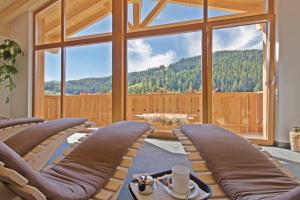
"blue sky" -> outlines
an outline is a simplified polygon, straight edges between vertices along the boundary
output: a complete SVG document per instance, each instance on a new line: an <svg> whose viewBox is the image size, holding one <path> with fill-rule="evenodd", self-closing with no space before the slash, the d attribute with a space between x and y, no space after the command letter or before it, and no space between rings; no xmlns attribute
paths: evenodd
<svg viewBox="0 0 300 200"><path fill-rule="evenodd" d="M175 35L138 39L128 41L128 71L140 71L163 64L167 66L171 63L175 62L185 57L195 56L201 54L201 32L188 33ZM112 54L111 43L100 44L67 48L66 53L66 80L72 80L90 77L101 77L110 76L112 72ZM262 47L262 35L255 25L215 30L213 34L213 51L225 50L256 49ZM173 4L168 4L150 25L155 25L199 19L201 19L203 14L202 8L190 7ZM52 53L46 52L45 63L45 77L46 81L60 79L60 53ZM107 16L106 18L75 34L73 37L102 33L111 32L112 28L112 20L111 16ZM155 5L155 1L147 0L143 0L142 15L142 21ZM209 10L209 16L214 16L227 15L232 13L214 10ZM129 14L128 19L132 22L132 8L130 5L128 11Z"/></svg>

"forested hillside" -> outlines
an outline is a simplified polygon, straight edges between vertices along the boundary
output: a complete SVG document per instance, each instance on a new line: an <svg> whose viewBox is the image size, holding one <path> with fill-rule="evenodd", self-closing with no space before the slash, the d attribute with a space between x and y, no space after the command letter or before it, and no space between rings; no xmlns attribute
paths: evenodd
<svg viewBox="0 0 300 200"><path fill-rule="evenodd" d="M261 50L243 50L241 51L221 51L213 53L213 78L214 90L218 92L249 92L262 90L262 64L263 62ZM162 65L158 67L151 68L145 71L137 72L128 73L128 92L132 94L148 93L157 91L182 92L201 91L201 56L195 56L197 57L184 58L175 63L165 66ZM79 94L80 92L91 93L107 93L111 91L111 77L104 77L102 78L89 78L78 80L74 80L66 82L66 94ZM45 90L49 93L59 93L59 82L55 81L45 82Z"/></svg>

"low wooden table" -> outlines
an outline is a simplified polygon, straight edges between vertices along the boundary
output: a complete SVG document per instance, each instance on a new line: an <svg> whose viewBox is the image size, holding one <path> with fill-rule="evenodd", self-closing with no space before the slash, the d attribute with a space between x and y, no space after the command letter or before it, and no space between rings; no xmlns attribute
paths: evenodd
<svg viewBox="0 0 300 200"><path fill-rule="evenodd" d="M172 132L173 129L185 124L189 123L190 121L194 119L194 117L187 114L173 113L144 113L146 114L136 115L134 116L137 117L153 125L154 129L153 133L148 136L151 137L165 139L177 139L177 138Z"/></svg>

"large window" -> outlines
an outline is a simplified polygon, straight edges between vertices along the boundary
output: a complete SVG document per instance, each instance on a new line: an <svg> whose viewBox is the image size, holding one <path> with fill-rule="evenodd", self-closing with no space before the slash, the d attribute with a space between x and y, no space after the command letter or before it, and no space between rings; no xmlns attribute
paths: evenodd
<svg viewBox="0 0 300 200"><path fill-rule="evenodd" d="M36 34L36 43L37 45L48 44L59 42L61 42L61 1L58 1L53 4L47 8L36 15L36 25L37 29Z"/></svg>
<svg viewBox="0 0 300 200"><path fill-rule="evenodd" d="M36 81L35 88L36 94L35 98L37 115L44 118L49 119L56 119L61 117L61 50L56 48L52 49L40 50L36 52Z"/></svg>
<svg viewBox="0 0 300 200"><path fill-rule="evenodd" d="M143 0L139 1L133 1L129 3L128 9L129 31L132 31L140 29L150 28L154 26L173 24L180 22L187 22L192 20L195 21L203 19L203 1L201 0L195 1L191 3L186 3L186 1L174 0L176 1L157 0L159 1L147 0Z"/></svg>
<svg viewBox="0 0 300 200"><path fill-rule="evenodd" d="M263 144L273 144L275 90L274 81L275 33L274 0L132 0L128 1L98 0L57 0L35 13L35 41L34 45L35 69L34 115L52 119L63 117L84 117L96 122L99 127L115 121L127 119L137 121L136 115L146 113L184 113L192 117L194 123L214 123Z"/></svg>
<svg viewBox="0 0 300 200"><path fill-rule="evenodd" d="M266 0L208 0L208 10L209 20L214 21L212 20L224 19L240 17L245 16L251 16L259 14L266 13L267 11L267 4L268 4Z"/></svg>
<svg viewBox="0 0 300 200"><path fill-rule="evenodd" d="M112 73L111 62L111 43L105 43L101 44L89 45L84 46L68 47L66 50L66 72L65 95L65 117L76 117L87 118L91 121L96 122L97 125L102 126L111 123L111 114L112 110L111 105L111 94L112 88L111 77Z"/></svg>
<svg viewBox="0 0 300 200"><path fill-rule="evenodd" d="M251 137L263 137L264 123L264 110L266 109L263 103L263 97L266 93L265 80L266 73L262 73L266 70L264 60L267 52L265 47L264 38L266 24L253 24L255 25L242 26L219 29L213 31L213 100L213 123L221 126L239 134Z"/></svg>
<svg viewBox="0 0 300 200"><path fill-rule="evenodd" d="M168 36L128 40L128 90L127 119L139 119L134 116L148 113L174 113L187 114L192 118L194 122L202 122L201 87L201 50L202 32L194 32Z"/></svg>
<svg viewBox="0 0 300 200"><path fill-rule="evenodd" d="M66 4L66 35L67 39L78 37L90 36L98 34L107 33L111 33L112 29L112 17L111 13L112 9L112 0L65 0Z"/></svg>

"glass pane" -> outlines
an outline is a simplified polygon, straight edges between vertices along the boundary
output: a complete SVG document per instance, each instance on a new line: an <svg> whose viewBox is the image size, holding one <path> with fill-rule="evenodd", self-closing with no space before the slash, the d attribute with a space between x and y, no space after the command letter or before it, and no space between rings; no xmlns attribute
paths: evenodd
<svg viewBox="0 0 300 200"><path fill-rule="evenodd" d="M264 38L266 27L265 24L252 25L213 30L213 90L213 123L221 126L241 135L261 139L263 138L265 104L264 101L266 89L264 85L266 72L264 60L267 54L266 49L266 38Z"/></svg>
<svg viewBox="0 0 300 200"><path fill-rule="evenodd" d="M103 126L112 122L112 98L111 94L112 88L112 51L111 43L105 43L103 44L99 44L83 46L70 47L66 49L66 85L65 108L65 117L78 117L87 118L91 121L96 122L98 126Z"/></svg>
<svg viewBox="0 0 300 200"><path fill-rule="evenodd" d="M37 30L36 35L37 41L35 42L39 45L44 44L48 44L58 42L62 41L61 40L61 1L57 1L56 3L52 4L52 5L41 12L36 16L36 24Z"/></svg>
<svg viewBox="0 0 300 200"><path fill-rule="evenodd" d="M135 115L140 115L150 113L159 113L172 114L177 113L182 114L186 114L191 117L193 122L202 122L201 113L202 96L201 91L201 46L202 32L190 33L166 36L129 40L128 43L128 88L127 111L127 119L132 120L141 120ZM157 127L164 128L163 124L156 124Z"/></svg>
<svg viewBox="0 0 300 200"><path fill-rule="evenodd" d="M86 1L78 0L66 0L66 34L67 38L79 37L103 33L108 33L112 32L112 17L111 13L112 7L112 0L84 0Z"/></svg>
<svg viewBox="0 0 300 200"><path fill-rule="evenodd" d="M35 116L39 116L48 120L57 119L61 117L61 49L48 49L46 50L41 50L37 51L36 56L36 80L35 87L36 85L35 92Z"/></svg>
<svg viewBox="0 0 300 200"><path fill-rule="evenodd" d="M128 7L128 12L129 30L142 29L153 26L159 25L170 24L180 22L185 22L193 20L198 20L203 19L203 5L202 0L192 2L188 2L184 0L164 1L143 0L139 1L129 2Z"/></svg>
<svg viewBox="0 0 300 200"><path fill-rule="evenodd" d="M233 17L232 15L246 16L266 13L267 9L267 1L265 0L208 0L208 10L209 20L214 20L228 18Z"/></svg>

